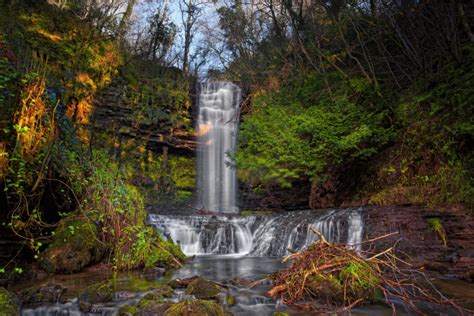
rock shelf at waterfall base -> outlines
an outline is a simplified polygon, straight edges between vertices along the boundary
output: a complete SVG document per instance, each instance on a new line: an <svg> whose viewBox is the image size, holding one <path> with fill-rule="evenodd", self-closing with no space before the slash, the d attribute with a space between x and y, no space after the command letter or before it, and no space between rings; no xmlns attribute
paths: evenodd
<svg viewBox="0 0 474 316"><path fill-rule="evenodd" d="M359 249L363 231L363 208L350 208L352 209L315 211L309 210L263 215L251 215L243 216L231 215L185 216L150 214L148 222L156 227L163 235L168 236L179 243L184 253L189 256L196 255L222 254L279 257L286 255L290 251L301 250L319 238L311 231L312 227L323 233L326 239L336 242L342 242Z"/></svg>

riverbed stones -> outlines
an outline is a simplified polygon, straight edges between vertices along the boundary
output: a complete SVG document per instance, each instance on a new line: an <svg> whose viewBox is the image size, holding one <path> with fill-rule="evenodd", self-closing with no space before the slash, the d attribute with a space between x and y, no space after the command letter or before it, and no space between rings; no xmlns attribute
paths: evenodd
<svg viewBox="0 0 474 316"><path fill-rule="evenodd" d="M0 316L14 316L19 315L19 308L18 299L15 295L4 288L0 286Z"/></svg>
<svg viewBox="0 0 474 316"><path fill-rule="evenodd" d="M60 302L63 295L67 290L66 288L60 285L51 283L49 284L40 286L36 286L23 289L19 293L20 300L22 305L34 304L45 303L53 303Z"/></svg>

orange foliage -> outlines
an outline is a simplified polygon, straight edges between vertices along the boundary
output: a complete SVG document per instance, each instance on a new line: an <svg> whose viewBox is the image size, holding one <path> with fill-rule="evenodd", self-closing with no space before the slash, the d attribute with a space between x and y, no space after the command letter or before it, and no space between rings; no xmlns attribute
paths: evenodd
<svg viewBox="0 0 474 316"><path fill-rule="evenodd" d="M39 151L40 147L51 140L54 136L55 132L55 128L54 119L49 111L43 96L45 89L45 84L44 80L38 80L35 82L27 85L23 88L21 96L21 104L20 109L14 114L17 134L16 145L25 160L32 160Z"/></svg>

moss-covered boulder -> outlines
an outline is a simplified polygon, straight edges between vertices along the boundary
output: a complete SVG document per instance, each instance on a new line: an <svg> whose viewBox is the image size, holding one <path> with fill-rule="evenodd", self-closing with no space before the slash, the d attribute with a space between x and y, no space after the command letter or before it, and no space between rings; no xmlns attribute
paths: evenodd
<svg viewBox="0 0 474 316"><path fill-rule="evenodd" d="M131 305L124 305L120 307L118 312L118 316L135 316L139 313L139 309L135 306Z"/></svg>
<svg viewBox="0 0 474 316"><path fill-rule="evenodd" d="M114 289L112 281L108 280L103 282L92 285L84 289L79 295L78 299L79 307L83 312L87 312L91 311L94 304L109 302L114 298Z"/></svg>
<svg viewBox="0 0 474 316"><path fill-rule="evenodd" d="M98 235L97 227L86 218L68 218L61 220L57 228L54 232L53 241L40 257L40 266L49 272L60 273L69 273L78 272L82 270L86 267L101 260L105 252L105 247L99 241L97 237Z"/></svg>
<svg viewBox="0 0 474 316"><path fill-rule="evenodd" d="M206 279L202 278L197 278L190 282L185 291L185 293L189 295L193 295L199 299L217 299L220 293L227 292L224 288Z"/></svg>
<svg viewBox="0 0 474 316"><path fill-rule="evenodd" d="M19 315L19 309L18 300L15 295L4 288L0 286L0 316L14 316Z"/></svg>
<svg viewBox="0 0 474 316"><path fill-rule="evenodd" d="M168 308L164 314L166 316L222 316L233 315L229 311L225 310L222 306L213 302L197 299L189 299L172 305Z"/></svg>
<svg viewBox="0 0 474 316"><path fill-rule="evenodd" d="M23 289L18 294L22 305L44 303L53 303L60 302L63 295L67 289L57 284L48 284L43 286L36 286Z"/></svg>

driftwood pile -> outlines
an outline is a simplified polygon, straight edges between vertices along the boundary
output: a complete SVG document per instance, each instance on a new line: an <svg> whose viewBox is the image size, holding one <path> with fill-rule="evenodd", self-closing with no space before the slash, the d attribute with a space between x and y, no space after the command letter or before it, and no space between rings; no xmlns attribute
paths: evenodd
<svg viewBox="0 0 474 316"><path fill-rule="evenodd" d="M395 234L393 233L370 240L364 241L364 251L357 251L342 244L334 244L327 241L322 234L314 230L314 233L319 235L320 239L304 250L291 254L283 259L286 261L291 260L292 264L289 269L275 273L272 277L274 287L266 294L279 299L284 303L315 312L345 312L365 303L380 302L390 305L395 315L397 305L401 305L415 313L425 314L424 307L435 305L441 309L456 313L460 315L471 315L472 311L465 310L446 297L435 288L422 271L414 268L407 262L396 255L395 245L381 252L374 251L374 242Z"/></svg>

